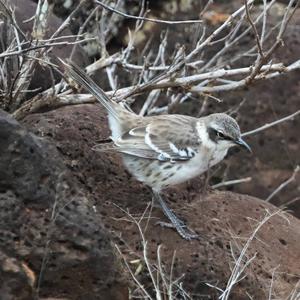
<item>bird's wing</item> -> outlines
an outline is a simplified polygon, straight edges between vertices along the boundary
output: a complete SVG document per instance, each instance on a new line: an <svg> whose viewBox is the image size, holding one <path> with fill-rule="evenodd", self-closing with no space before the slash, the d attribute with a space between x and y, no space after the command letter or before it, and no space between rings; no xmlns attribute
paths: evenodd
<svg viewBox="0 0 300 300"><path fill-rule="evenodd" d="M158 118L144 126L140 126L132 129L124 134L114 142L114 150L123 153L139 157L163 161L185 161L194 157L201 143L197 134L194 122L191 122L192 118L187 123L182 117L178 118L168 116L164 118Z"/></svg>
<svg viewBox="0 0 300 300"><path fill-rule="evenodd" d="M99 152L115 152L124 153L136 156L138 156L151 159L155 159L157 158L157 154L156 154L150 149L140 149L139 154L140 155L136 155L135 153L135 149L137 148L127 146L123 147L122 148L118 146L113 142L107 142L109 143L104 143L95 145L92 149L93 150Z"/></svg>

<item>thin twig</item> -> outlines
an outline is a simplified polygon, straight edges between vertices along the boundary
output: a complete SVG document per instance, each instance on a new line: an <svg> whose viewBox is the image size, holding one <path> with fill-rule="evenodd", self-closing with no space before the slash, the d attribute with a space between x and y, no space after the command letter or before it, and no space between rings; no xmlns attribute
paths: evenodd
<svg viewBox="0 0 300 300"><path fill-rule="evenodd" d="M29 47L29 48L20 49L17 51L5 51L1 53L0 54L0 58L15 56L19 56L20 55L25 54L34 50L43 49L47 49L51 47L60 46L75 45L83 43L86 43L87 41L91 41L96 39L94 38L89 38L82 40L78 40L71 42L65 42L67 41L60 42L56 42L41 44Z"/></svg>
<svg viewBox="0 0 300 300"><path fill-rule="evenodd" d="M224 54L236 44L240 41L242 40L242 38L246 36L251 29L251 25L249 27L241 32L236 38L232 39L228 40L224 43L224 47L221 48L219 52L212 57L200 70L200 71L208 69L222 57L224 56ZM242 57L245 53L244 54L240 54L232 59L231 57L230 62L224 62L224 64L222 65L227 65L232 62L233 62L239 58L237 57ZM262 13L255 19L254 24L258 23L260 20L264 15L264 13ZM268 5L265 10L269 10L276 1L277 0L272 0ZM256 49L255 45L253 48ZM222 66L219 66L219 68L222 67Z"/></svg>
<svg viewBox="0 0 300 300"><path fill-rule="evenodd" d="M247 19L254 32L256 40L257 47L260 55L263 59L264 57L264 55L261 43L260 38L255 25L252 20L249 12L249 8L248 5L247 0L244 0L245 9L246 13ZM265 6L264 9L265 11Z"/></svg>
<svg viewBox="0 0 300 300"><path fill-rule="evenodd" d="M260 127L250 131L248 131L242 134L243 137L248 136L254 134L255 134L264 130L268 129L281 123L289 120L293 120L294 118L295 117L300 114L300 110L296 111L296 112L285 117L270 123L268 123Z"/></svg>
<svg viewBox="0 0 300 300"><path fill-rule="evenodd" d="M295 203L296 201L297 203L300 199L300 195L299 197L294 198L290 200L289 201L284 203L279 206L279 208L283 209Z"/></svg>
<svg viewBox="0 0 300 300"><path fill-rule="evenodd" d="M137 285L143 292L146 297L145 299L152 299L152 298L149 293L148 293L144 287L136 277L134 273L132 271L125 257L122 253L119 247L115 243L115 246L117 250L121 256L131 276L134 281Z"/></svg>
<svg viewBox="0 0 300 300"><path fill-rule="evenodd" d="M288 23L296 9L296 6L293 10L292 8L293 4L296 0L290 0L289 4L287 5L285 13L282 20L280 28L275 41L274 43L265 54L258 56L256 63L254 65L252 73L245 79L246 86L250 84L254 81L261 70L261 68L264 64L268 63L271 57L277 48L283 43L282 41L283 35L287 27ZM259 39L258 42L260 43Z"/></svg>
<svg viewBox="0 0 300 300"><path fill-rule="evenodd" d="M279 267L279 265L275 267L272 272L271 283L270 282L269 295L268 300L272 300L272 296L273 296L272 294L273 290L274 280L276 271Z"/></svg>
<svg viewBox="0 0 300 300"><path fill-rule="evenodd" d="M80 0L79 4L76 7L68 16L56 31L52 34L51 39L57 37L62 32L70 25L71 21L75 15L80 9L87 0Z"/></svg>
<svg viewBox="0 0 300 300"><path fill-rule="evenodd" d="M252 180L252 177L248 177L240 179L226 181L222 182L219 183L211 186L212 189L216 189L224 186L228 186L242 183L249 182Z"/></svg>
<svg viewBox="0 0 300 300"><path fill-rule="evenodd" d="M285 181L278 186L266 199L265 201L268 202L276 195L288 185L295 180L295 179L297 175L300 170L300 166L298 164L294 170L290 178Z"/></svg>
<svg viewBox="0 0 300 300"><path fill-rule="evenodd" d="M220 26L209 36L202 42L198 44L196 48L190 52L191 53L187 55L186 60L188 62L190 61L198 54L203 50L203 48L210 44L213 39L226 28L231 24L234 18L235 18L242 13L245 9L245 7L243 6L230 15L224 23ZM254 1L255 0L250 0L246 3L249 5L253 3Z"/></svg>
<svg viewBox="0 0 300 300"><path fill-rule="evenodd" d="M93 1L97 4L98 4L104 8L114 13L116 13L124 17L134 19L143 21L147 21L157 23L167 24L171 25L176 24L188 24L200 23L204 22L201 20L185 20L175 21L156 19L138 16L130 15L115 9L108 5L107 5L100 1L97 0Z"/></svg>
<svg viewBox="0 0 300 300"><path fill-rule="evenodd" d="M220 296L219 299L223 300L227 300L230 299L231 292L234 286L244 278L247 276L243 275L246 269L256 257L256 252L249 260L248 258L245 262L244 259L246 256L248 249L250 245L256 237L260 229L273 217L281 212L281 210L273 211L275 212L271 213L267 210L266 209L266 213L263 219L259 222L257 226L249 237L241 250L238 258L233 257L235 261L235 264L233 269L229 278L225 289Z"/></svg>

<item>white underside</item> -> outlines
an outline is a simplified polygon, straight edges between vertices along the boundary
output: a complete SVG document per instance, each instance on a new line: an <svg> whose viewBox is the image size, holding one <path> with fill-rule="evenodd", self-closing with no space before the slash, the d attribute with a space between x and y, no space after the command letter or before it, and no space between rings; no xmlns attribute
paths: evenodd
<svg viewBox="0 0 300 300"><path fill-rule="evenodd" d="M207 151L203 151L198 153L195 157L186 162L181 163L182 165L181 169L173 176L165 182L166 184L170 185L174 185L182 183L193 178L202 174L208 170L211 167L222 161L227 153L227 149L226 151L216 152L214 152L214 155L208 160L207 161L208 155ZM205 157L206 159L203 158Z"/></svg>
<svg viewBox="0 0 300 300"><path fill-rule="evenodd" d="M223 160L227 153L228 149L217 149L216 145L214 149L208 148L202 146L198 153L188 161L184 161L172 163L168 162L160 162L156 160L149 161L149 160L140 158L136 161L134 156L124 155L124 162L128 170L140 181L158 191L172 185L176 185L184 182L202 174L208 170L211 167ZM143 168L137 168L141 161L147 162L147 165ZM169 169L163 169L166 165L172 165ZM151 175L147 176L148 171L151 171ZM158 172L162 175L157 176ZM165 180L162 180L167 177L170 177Z"/></svg>

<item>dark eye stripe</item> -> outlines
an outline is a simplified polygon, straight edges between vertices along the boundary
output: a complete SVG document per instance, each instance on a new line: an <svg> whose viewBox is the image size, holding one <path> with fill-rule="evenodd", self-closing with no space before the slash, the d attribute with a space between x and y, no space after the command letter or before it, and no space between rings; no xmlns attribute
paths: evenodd
<svg viewBox="0 0 300 300"><path fill-rule="evenodd" d="M224 136L223 139L226 140L232 140L232 138L228 136Z"/></svg>
<svg viewBox="0 0 300 300"><path fill-rule="evenodd" d="M217 134L220 139L227 140L232 140L232 138L223 134L222 132L217 132Z"/></svg>
<svg viewBox="0 0 300 300"><path fill-rule="evenodd" d="M210 126L207 130L208 134L210 139L216 143L217 143L217 141L221 139L222 140L226 140L231 141L234 139L230 137L225 135L221 132L220 132L215 129L211 127Z"/></svg>

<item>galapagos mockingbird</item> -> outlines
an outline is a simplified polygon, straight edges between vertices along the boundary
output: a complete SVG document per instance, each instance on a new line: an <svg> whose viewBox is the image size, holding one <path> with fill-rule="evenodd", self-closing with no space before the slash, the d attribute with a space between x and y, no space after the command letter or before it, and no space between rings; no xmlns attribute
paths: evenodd
<svg viewBox="0 0 300 300"><path fill-rule="evenodd" d="M237 145L241 146L251 151L250 147L241 137L240 129L236 121L228 115L223 113L215 113L204 117L198 118L182 115L139 116L129 111L121 105L111 100L105 93L93 80L74 64L63 62L67 74L94 96L107 109L112 141L104 144L98 145L97 149L101 151L109 151L121 153L125 166L136 179L151 187L155 198L159 203L164 213L171 222L181 237L188 240L199 237L188 229L184 222L178 218L172 210L168 208L160 193L164 188L181 183L201 174L213 166L222 161L230 147Z"/></svg>

